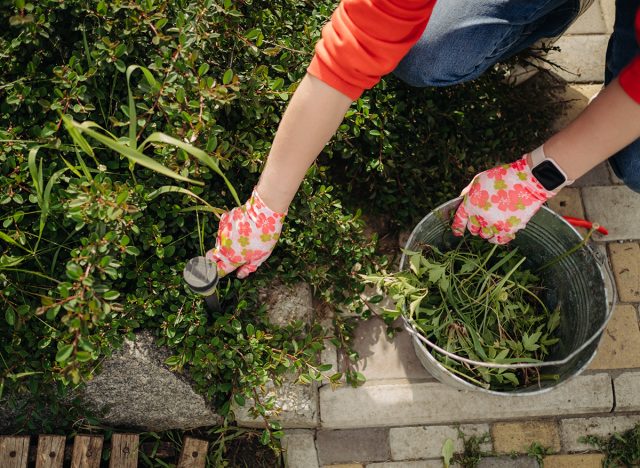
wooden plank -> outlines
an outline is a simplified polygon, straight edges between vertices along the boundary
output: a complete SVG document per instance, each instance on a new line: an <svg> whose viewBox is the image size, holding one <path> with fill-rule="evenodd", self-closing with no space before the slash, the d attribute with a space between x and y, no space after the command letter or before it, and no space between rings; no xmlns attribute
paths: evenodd
<svg viewBox="0 0 640 468"><path fill-rule="evenodd" d="M36 468L62 468L64 459L64 452L66 437L64 436L52 435L40 435L38 441L36 460Z"/></svg>
<svg viewBox="0 0 640 468"><path fill-rule="evenodd" d="M30 436L25 436L10 437L8 436L0 436L0 467L5 468L26 468L28 463L29 448Z"/></svg>
<svg viewBox="0 0 640 468"><path fill-rule="evenodd" d="M137 468L138 464L138 456L139 436L136 434L113 434L112 439L110 461L109 468Z"/></svg>
<svg viewBox="0 0 640 468"><path fill-rule="evenodd" d="M206 457L208 449L208 441L192 438L188 436L184 438L184 443L181 455L178 464L178 468L204 468L206 463Z"/></svg>
<svg viewBox="0 0 640 468"><path fill-rule="evenodd" d="M79 435L75 437L71 465L72 468L100 468L101 456L103 442L103 436L95 436Z"/></svg>

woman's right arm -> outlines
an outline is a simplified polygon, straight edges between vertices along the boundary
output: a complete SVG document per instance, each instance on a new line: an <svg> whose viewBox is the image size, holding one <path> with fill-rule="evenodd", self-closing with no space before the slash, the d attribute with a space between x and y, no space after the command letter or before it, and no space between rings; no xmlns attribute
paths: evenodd
<svg viewBox="0 0 640 468"><path fill-rule="evenodd" d="M308 169L326 144L335 133L352 101L349 97L316 78L308 74L303 79L294 94L284 114L273 142L271 151L257 187L258 192L266 205L276 212L286 212Z"/></svg>

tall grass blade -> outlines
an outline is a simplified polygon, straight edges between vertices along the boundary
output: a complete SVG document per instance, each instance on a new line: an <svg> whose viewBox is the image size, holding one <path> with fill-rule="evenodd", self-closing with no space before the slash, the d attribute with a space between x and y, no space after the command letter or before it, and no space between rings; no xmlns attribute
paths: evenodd
<svg viewBox="0 0 640 468"><path fill-rule="evenodd" d="M135 102L131 88L130 79L132 74L136 69L140 69L143 73L148 82L153 88L157 88L157 83L150 71L146 68L138 65L130 65L126 71L126 76L128 92L128 106L130 122L129 123L129 146L135 149L137 146L137 140L136 136L137 128L137 114L135 106Z"/></svg>
<svg viewBox="0 0 640 468"><path fill-rule="evenodd" d="M148 143L162 143L169 144L184 150L189 154L193 156L206 165L223 178L233 197L237 205L241 207L241 204L237 194L233 186L220 169L218 163L208 154L204 151L192 145L160 132L154 132L140 145L141 149L144 149Z"/></svg>
<svg viewBox="0 0 640 468"><path fill-rule="evenodd" d="M191 183L197 185L204 185L202 181L197 181L181 175L173 171L160 163L145 155L141 152L92 129L91 127L97 127L103 130L100 126L92 122L85 122L81 123L73 122L74 127L83 133L85 133L109 148L128 158L130 160L147 168L159 173L175 179Z"/></svg>

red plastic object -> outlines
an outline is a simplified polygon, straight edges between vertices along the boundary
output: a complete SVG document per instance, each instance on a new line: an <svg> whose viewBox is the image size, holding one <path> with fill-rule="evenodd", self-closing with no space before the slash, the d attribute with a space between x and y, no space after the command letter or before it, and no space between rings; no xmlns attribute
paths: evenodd
<svg viewBox="0 0 640 468"><path fill-rule="evenodd" d="M608 231L605 227L601 226L596 223L593 223L587 220L582 219L568 216L562 216L566 221L573 226L577 227L581 227L589 229L593 228L595 224L595 226L597 231L604 235L608 235Z"/></svg>

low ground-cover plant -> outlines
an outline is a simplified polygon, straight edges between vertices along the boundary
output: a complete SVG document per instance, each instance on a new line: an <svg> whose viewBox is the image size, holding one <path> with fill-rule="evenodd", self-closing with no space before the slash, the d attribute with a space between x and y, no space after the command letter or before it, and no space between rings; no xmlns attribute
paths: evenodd
<svg viewBox="0 0 640 468"><path fill-rule="evenodd" d="M247 198L257 180L281 114L309 62L321 27L333 10L335 1L289 0L275 4L253 1L146 0L142 2L18 0L0 3L0 55L3 61L0 77L0 402L17 411L16 429L63 431L85 415L69 396L123 340L142 328L151 330L174 354L167 364L177 371L187 371L218 411L226 413L231 401L253 398L253 388L295 367L307 381L327 372L315 356L326 338L347 347L352 323L338 315L334 334L296 324L280 329L269 324L257 293L274 275L285 281L308 280L319 298L343 309L360 310L358 270L375 270L374 241L365 235L359 209L363 199L374 213L393 213L394 221L407 227L433 205L454 195L476 170L512 157L539 142L549 115L541 89L508 89L495 71L473 84L446 90L411 90L389 77L353 105L341 129L310 172L289 212L281 242L269 261L247 282L225 277L221 282L223 312L213 317L180 280L184 262L214 245L217 213ZM345 372L348 381L362 381L361 374ZM258 402L257 413L267 412L270 402Z"/></svg>

